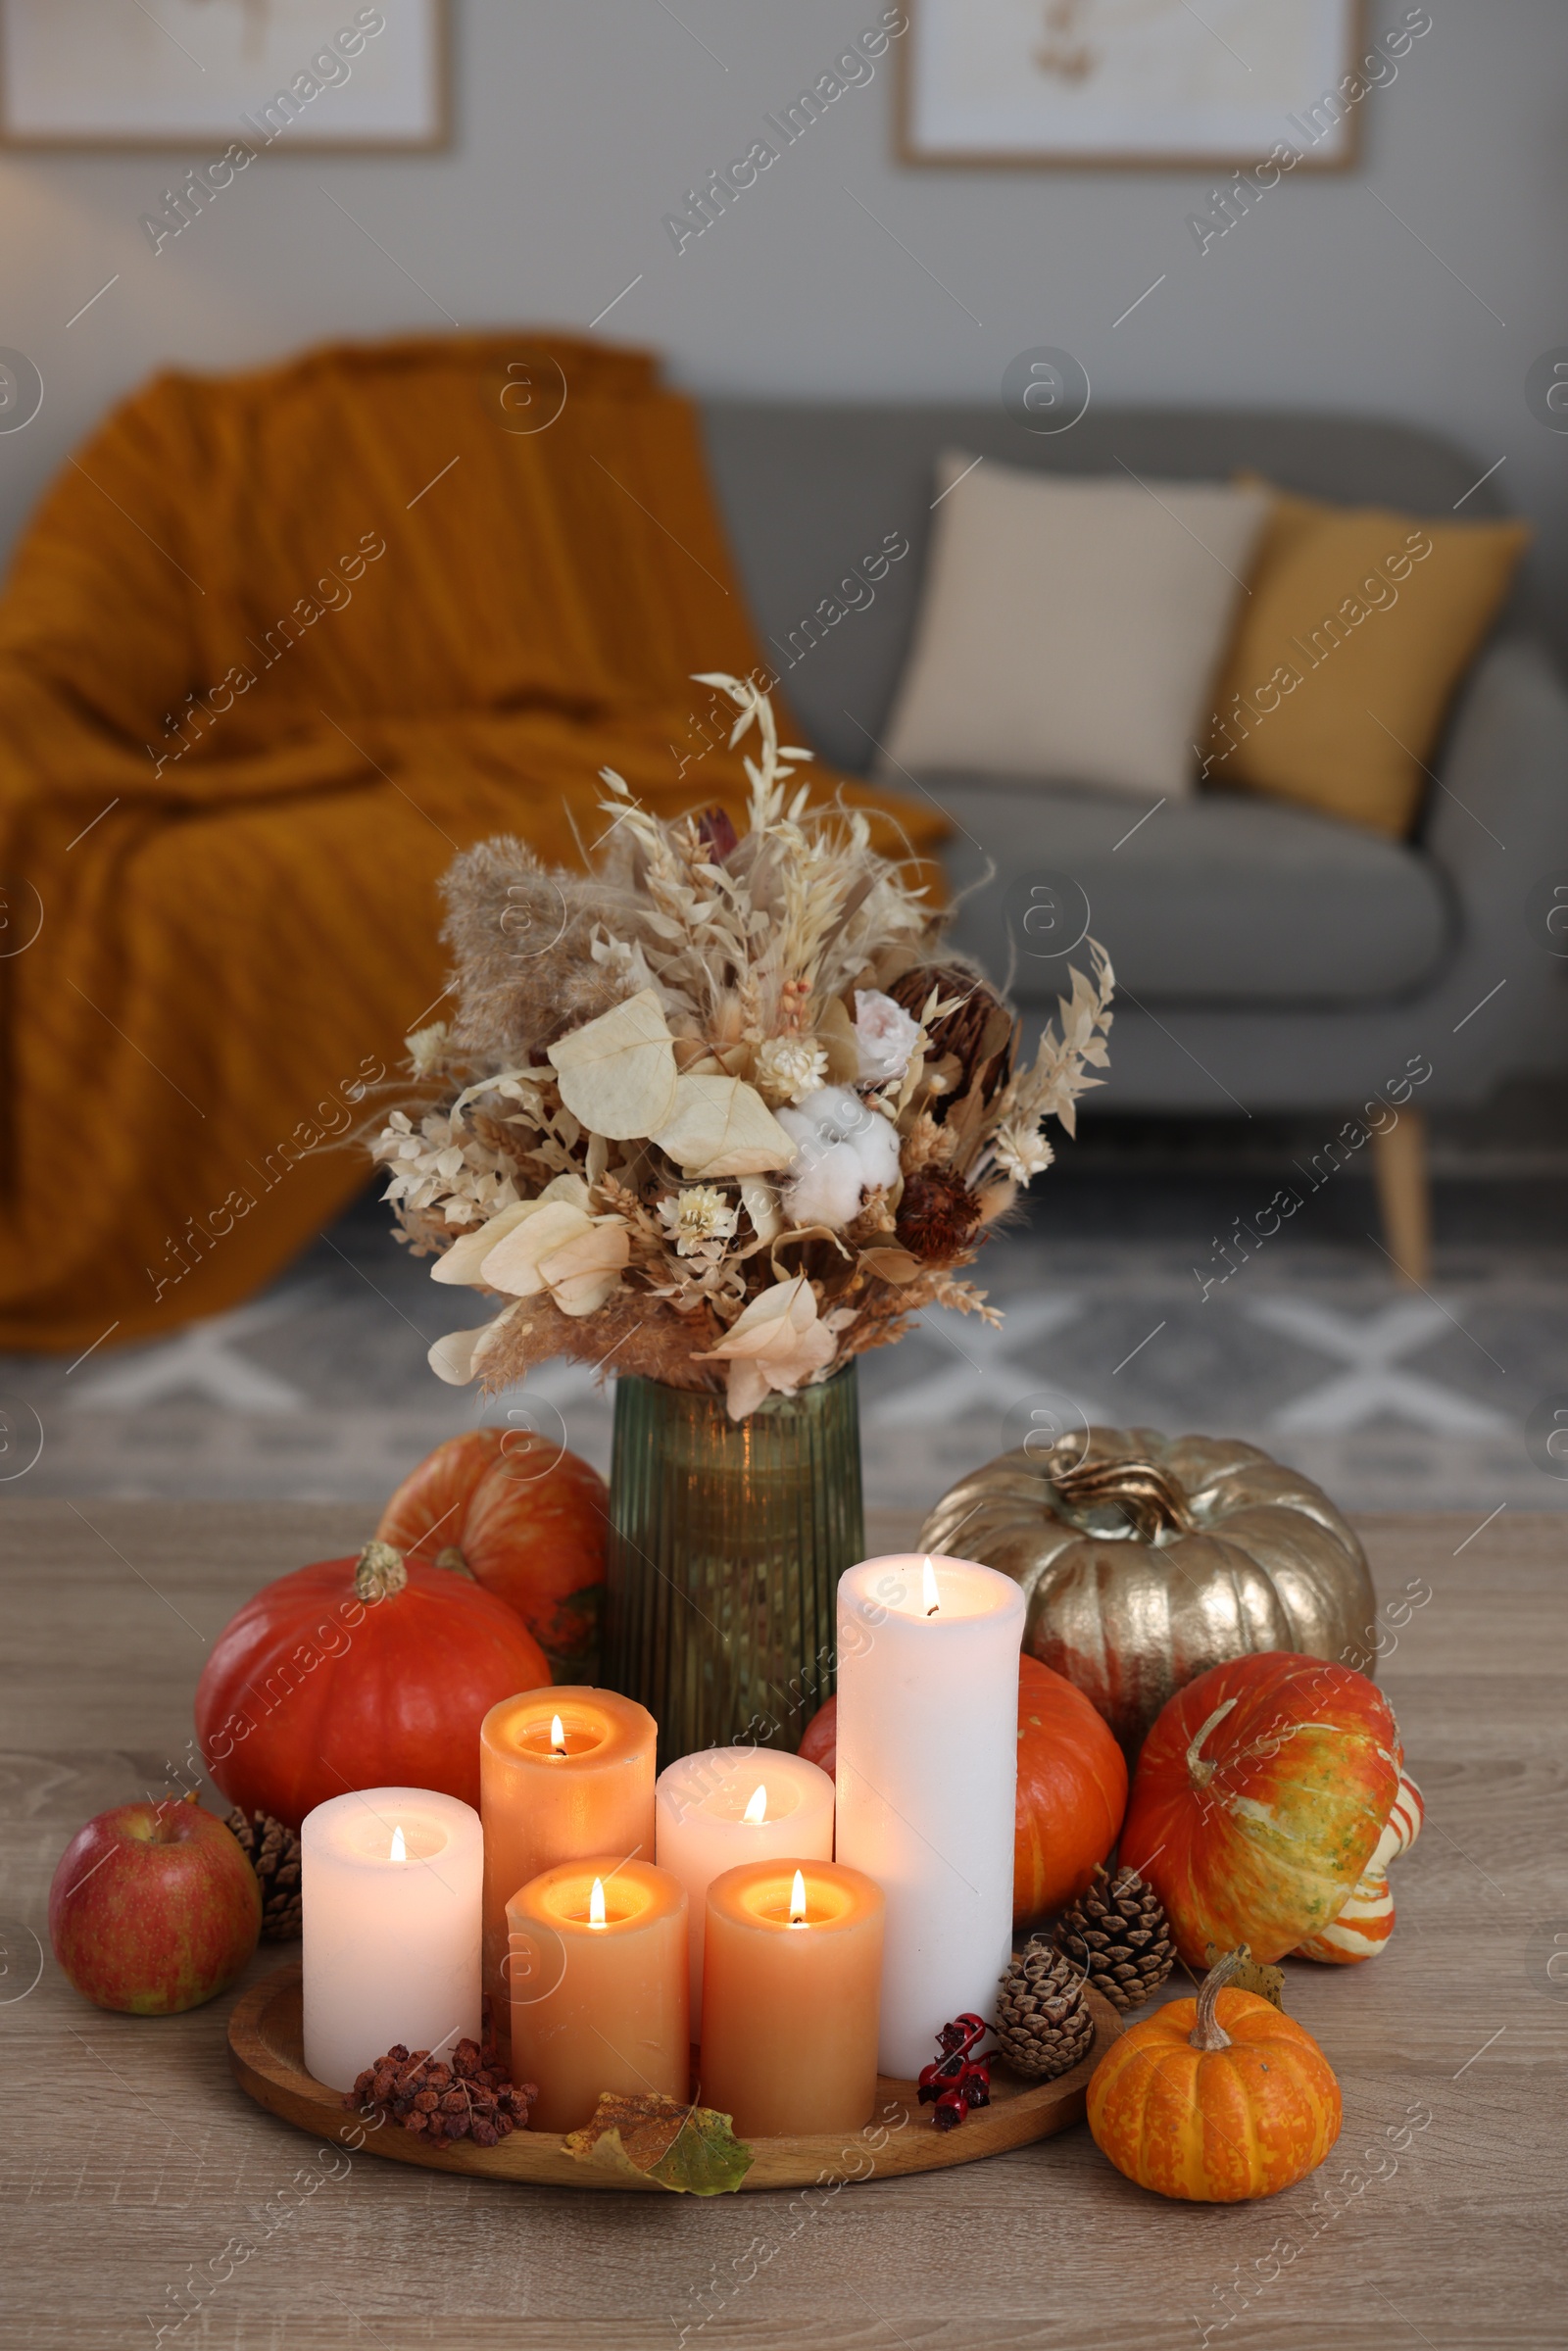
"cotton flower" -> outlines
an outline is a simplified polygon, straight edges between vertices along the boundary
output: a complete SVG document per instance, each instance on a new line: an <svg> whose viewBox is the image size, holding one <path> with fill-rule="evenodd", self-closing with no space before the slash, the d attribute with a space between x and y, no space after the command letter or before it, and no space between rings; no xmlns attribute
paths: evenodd
<svg viewBox="0 0 1568 2351"><path fill-rule="evenodd" d="M735 1233L739 1213L723 1192L712 1186L688 1187L659 1203L659 1214L667 1232L675 1241L679 1256L691 1256L710 1240L727 1240Z"/></svg>
<svg viewBox="0 0 1568 2351"><path fill-rule="evenodd" d="M837 1331L854 1318L853 1310L836 1309L825 1318L818 1315L817 1301L805 1276L774 1285L758 1296L734 1323L720 1346L693 1360L724 1360L727 1365L727 1410L731 1420L743 1420L772 1392L791 1396L815 1373L831 1362L837 1349Z"/></svg>
<svg viewBox="0 0 1568 2351"><path fill-rule="evenodd" d="M865 1190L891 1187L899 1175L899 1137L891 1122L847 1088L828 1087L818 1090L794 1108L780 1109L776 1117L796 1143L797 1152L783 1196L787 1216L796 1227L819 1224L838 1231L859 1213Z"/></svg>
<svg viewBox="0 0 1568 2351"><path fill-rule="evenodd" d="M920 1038L920 1026L895 1000L879 991L855 991L856 1015L855 1030L858 1055L858 1078L862 1084L879 1084L903 1077Z"/></svg>
<svg viewBox="0 0 1568 2351"><path fill-rule="evenodd" d="M755 1073L758 1087L770 1102L797 1103L820 1089L827 1074L828 1061L825 1050L812 1038L789 1035L765 1039L757 1051Z"/></svg>

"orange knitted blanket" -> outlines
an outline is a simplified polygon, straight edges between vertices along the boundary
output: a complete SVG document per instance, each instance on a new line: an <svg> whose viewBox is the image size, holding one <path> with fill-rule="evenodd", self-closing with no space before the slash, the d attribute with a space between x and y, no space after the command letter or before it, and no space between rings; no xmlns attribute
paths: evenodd
<svg viewBox="0 0 1568 2351"><path fill-rule="evenodd" d="M324 351L276 370L217 382L166 375L122 407L71 464L29 528L0 609L0 1002L4 1132L0 1346L65 1350L148 1337L236 1303L276 1272L364 1184L368 1094L402 1065L404 1036L444 1009L438 880L456 853L494 831L520 832L548 861L575 862L601 833L599 768L612 764L660 812L744 801L744 778L690 673L762 668L710 493L692 408L660 387L650 358L566 339L491 336ZM896 822L917 850L940 838L940 824L901 807ZM847 784L858 806L893 808Z"/></svg>

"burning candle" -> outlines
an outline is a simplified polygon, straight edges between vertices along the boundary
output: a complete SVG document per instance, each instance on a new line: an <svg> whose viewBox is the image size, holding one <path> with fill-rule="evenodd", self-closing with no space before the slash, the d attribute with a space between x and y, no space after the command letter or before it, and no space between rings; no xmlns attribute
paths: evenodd
<svg viewBox="0 0 1568 2351"><path fill-rule="evenodd" d="M700 2102L731 2115L738 2135L856 2131L870 2119L876 2094L879 1994L883 1961L884 1898L879 1886L859 1871L811 1857L745 1863L716 1877L708 1888L699 2087Z"/></svg>
<svg viewBox="0 0 1568 2351"><path fill-rule="evenodd" d="M794 1756L751 1747L702 1750L670 1764L659 1778L656 1792L657 1862L682 1880L690 1900L691 1996L693 2020L701 2014L704 1945L708 1888L714 1878L746 1862L770 1860L783 1855L827 1860L833 1855L833 1781L818 1766Z"/></svg>
<svg viewBox="0 0 1568 2351"><path fill-rule="evenodd" d="M525 1884L558 1864L593 1854L653 1861L656 1724L645 1708L615 1693L592 1688L558 1687L503 1700L486 1714L480 1730L480 1805L484 1834L484 1985L490 1996L499 2040L505 2042L510 2013L504 1968L508 1938L507 1903Z"/></svg>
<svg viewBox="0 0 1568 2351"><path fill-rule="evenodd" d="M686 1890L678 1879L649 1863L624 1860L613 1853L564 1863L536 1877L508 1900L513 2076L539 2086L531 2123L541 2131L567 2131L588 2123L604 2090L635 2095L649 2090L684 2102L689 2094L690 2053Z"/></svg>
<svg viewBox="0 0 1568 2351"><path fill-rule="evenodd" d="M966 2011L993 2016L998 1984L1010 1959L1018 1665L1026 1602L1017 1583L986 1567L957 1559L892 1556L861 1563L841 1577L838 1595L837 1851L839 1860L872 1876L886 1892L887 1914L882 1984L880 2063L883 2074L908 2080L933 2058L942 2024Z"/></svg>
<svg viewBox="0 0 1568 2351"><path fill-rule="evenodd" d="M480 1920L482 1838L480 1818L468 1805L442 1793L402 1787L344 1793L312 1810L301 1832L304 2051L307 2071L333 2089L351 2090L360 2072L395 2044L436 2050L480 2035Z"/></svg>

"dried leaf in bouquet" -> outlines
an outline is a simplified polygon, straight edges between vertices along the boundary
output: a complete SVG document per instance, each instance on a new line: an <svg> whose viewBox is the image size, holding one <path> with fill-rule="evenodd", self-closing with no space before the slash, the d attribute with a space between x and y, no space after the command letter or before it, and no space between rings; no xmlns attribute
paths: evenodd
<svg viewBox="0 0 1568 2351"><path fill-rule="evenodd" d="M721 1176L758 1176L782 1169L794 1155L795 1144L766 1106L760 1095L736 1077L683 1076L676 1079L671 1116L651 1137L688 1176L706 1180Z"/></svg>
<svg viewBox="0 0 1568 2351"><path fill-rule="evenodd" d="M552 1045L547 1055L558 1074L563 1102L582 1125L612 1141L654 1136L674 1114L677 1079L673 1045L658 992L646 989Z"/></svg>

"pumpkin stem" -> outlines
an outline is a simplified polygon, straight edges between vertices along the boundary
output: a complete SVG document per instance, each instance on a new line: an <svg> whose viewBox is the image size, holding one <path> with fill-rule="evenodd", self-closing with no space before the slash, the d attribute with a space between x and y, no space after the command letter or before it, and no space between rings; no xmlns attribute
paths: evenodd
<svg viewBox="0 0 1568 2351"><path fill-rule="evenodd" d="M433 1563L437 1568L458 1574L473 1581L477 1580L463 1551L454 1544L442 1548L436 1554Z"/></svg>
<svg viewBox="0 0 1568 2351"><path fill-rule="evenodd" d="M1222 1702L1208 1717L1189 1745L1186 1756L1187 1769L1193 1785L1200 1789L1206 1787L1219 1767L1217 1763L1202 1759L1200 1752L1209 1735L1238 1702L1234 1697Z"/></svg>
<svg viewBox="0 0 1568 2351"><path fill-rule="evenodd" d="M357 1563L354 1580L355 1596L368 1603L378 1601L403 1590L408 1583L408 1571L403 1557L391 1544L373 1539L362 1550Z"/></svg>
<svg viewBox="0 0 1568 2351"><path fill-rule="evenodd" d="M1223 1955L1208 1972L1199 1989L1195 2027L1189 2036L1190 2045L1203 2051L1218 2051L1231 2045L1231 2038L1218 2022L1216 2012L1217 1996L1235 1971L1250 1955L1249 1945L1244 1944Z"/></svg>
<svg viewBox="0 0 1568 2351"><path fill-rule="evenodd" d="M1136 1539L1152 1545L1163 1536L1187 1535L1199 1531L1182 1489L1168 1472L1153 1462L1138 1459L1091 1460L1083 1456L1059 1469L1053 1464L1047 1472L1058 1498L1059 1514L1070 1523L1089 1528L1095 1513L1115 1512Z"/></svg>

